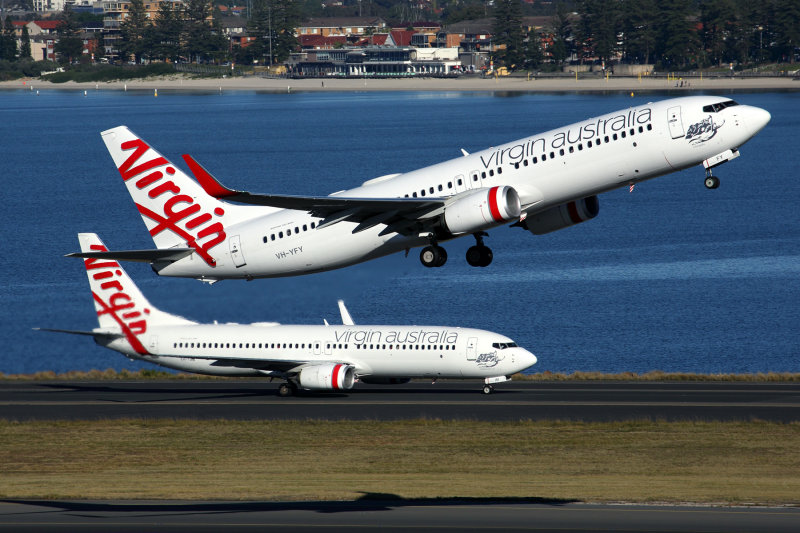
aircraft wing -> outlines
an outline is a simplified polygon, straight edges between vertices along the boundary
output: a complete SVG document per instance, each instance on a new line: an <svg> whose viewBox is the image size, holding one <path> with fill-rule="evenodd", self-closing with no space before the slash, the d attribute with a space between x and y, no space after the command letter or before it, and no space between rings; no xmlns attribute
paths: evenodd
<svg viewBox="0 0 800 533"><path fill-rule="evenodd" d="M340 360L295 360L273 359L249 358L217 356L197 356L193 355L189 358L215 360L210 366L223 367L228 367L277 372L288 374L294 374L300 371L303 367L324 364L335 364L339 363L350 364Z"/></svg>
<svg viewBox="0 0 800 533"><path fill-rule="evenodd" d="M272 360L264 359L228 358L208 357L208 359L216 359L210 366L239 368L281 372L289 373L296 370L306 364L306 361ZM192 358L204 359L207 357L193 357Z"/></svg>
<svg viewBox="0 0 800 533"><path fill-rule="evenodd" d="M330 196L305 196L260 194L230 189L224 186L189 155L183 155L184 159L197 180L208 194L217 198L240 203L306 211L313 216L324 219L317 227L322 228L346 220L360 224L352 232L357 233L379 224L385 224L393 231L404 233L420 229L417 223L441 214L447 202L451 202L453 198L365 198Z"/></svg>
<svg viewBox="0 0 800 533"><path fill-rule="evenodd" d="M138 250L94 252L82 252L66 254L65 257L90 258L104 259L135 262L142 262L151 263L157 261L177 261L193 253L194 248L170 248L168 249Z"/></svg>

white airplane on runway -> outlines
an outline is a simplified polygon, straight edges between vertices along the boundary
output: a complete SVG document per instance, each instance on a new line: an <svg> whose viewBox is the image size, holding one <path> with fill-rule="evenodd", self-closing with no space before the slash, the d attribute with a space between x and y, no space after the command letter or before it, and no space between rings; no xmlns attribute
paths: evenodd
<svg viewBox="0 0 800 533"><path fill-rule="evenodd" d="M317 197L256 194L226 189L188 155L183 156L196 182L124 126L102 132L102 137L158 249L108 252L104 254L69 254L75 256L149 262L159 275L196 278L208 282L231 278L246 279L299 275L336 269L423 245L420 258L426 267L442 266L448 257L440 242L471 233L477 242L467 250L467 262L473 266L487 266L492 260L492 251L482 243L487 230L507 223L540 235L592 219L599 213L598 194L700 164L706 168L705 186L712 189L720 184L710 169L739 156L739 148L765 126L771 118L767 111L718 96L692 96L639 105L470 154L414 171L371 179L357 188Z"/></svg>
<svg viewBox="0 0 800 533"><path fill-rule="evenodd" d="M100 345L120 352L128 357L183 371L224 376L262 376L287 380L279 389L280 396L290 395L298 388L317 391L350 390L356 381L389 384L406 382L411 378L483 378L485 394L491 393L494 385L535 364L536 357L503 335L477 329L434 326L355 325L343 303L339 302L343 325L281 325L276 323L234 324L201 324L161 311L149 303L117 261L88 258L85 262L100 328L84 331L41 328L50 331L89 335ZM96 234L78 234L82 252L108 251Z"/></svg>

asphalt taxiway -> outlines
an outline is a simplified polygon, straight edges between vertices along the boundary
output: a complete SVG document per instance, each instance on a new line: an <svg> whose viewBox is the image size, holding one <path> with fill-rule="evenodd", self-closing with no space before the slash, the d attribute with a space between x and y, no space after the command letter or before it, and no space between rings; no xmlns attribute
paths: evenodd
<svg viewBox="0 0 800 533"><path fill-rule="evenodd" d="M750 508L679 506L595 505L555 501L427 500L366 500L351 502L193 502L169 501L71 501L21 500L0 501L0 531L82 532L93 531L137 532L154 531L260 531L287 528L294 532L315 531L403 531L413 528L428 531L490 531L695 532L797 532L800 525L800 508Z"/></svg>
<svg viewBox="0 0 800 533"><path fill-rule="evenodd" d="M425 418L491 420L558 420L607 421L641 419L664 420L762 420L782 422L800 422L800 383L694 382L540 382L518 381L498 385L494 394L485 395L480 392L480 382L413 382L408 384L385 386L358 384L352 390L340 393L308 393L286 398L277 397L277 382L228 380L145 380L137 381L0 381L0 418L16 420L46 420L130 418L273 419L369 419L384 420Z"/></svg>

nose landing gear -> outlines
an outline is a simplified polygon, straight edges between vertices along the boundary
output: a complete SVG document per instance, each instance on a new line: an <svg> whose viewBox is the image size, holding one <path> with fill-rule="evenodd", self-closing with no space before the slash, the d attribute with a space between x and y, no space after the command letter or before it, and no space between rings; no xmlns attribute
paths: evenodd
<svg viewBox="0 0 800 533"><path fill-rule="evenodd" d="M711 175L711 170L710 168L706 170L706 177L704 181L705 187L708 189L714 189L718 188L720 184L720 180L716 177Z"/></svg>

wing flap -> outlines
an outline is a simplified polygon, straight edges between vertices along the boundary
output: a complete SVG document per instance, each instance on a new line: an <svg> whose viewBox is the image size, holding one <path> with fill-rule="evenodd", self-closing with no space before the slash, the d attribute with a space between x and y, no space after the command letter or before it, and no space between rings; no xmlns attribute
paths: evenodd
<svg viewBox="0 0 800 533"><path fill-rule="evenodd" d="M195 251L191 248L170 248L168 249L138 250L117 251L95 252L83 252L66 254L65 257L90 258L115 260L119 261L140 262L151 263L161 261L174 262L190 255Z"/></svg>

